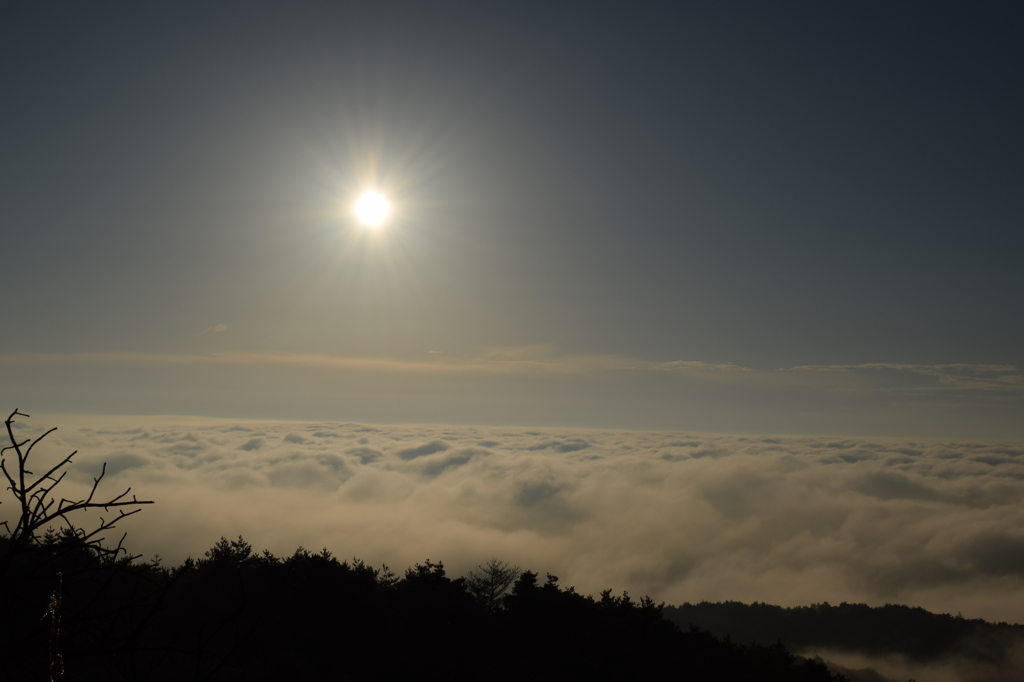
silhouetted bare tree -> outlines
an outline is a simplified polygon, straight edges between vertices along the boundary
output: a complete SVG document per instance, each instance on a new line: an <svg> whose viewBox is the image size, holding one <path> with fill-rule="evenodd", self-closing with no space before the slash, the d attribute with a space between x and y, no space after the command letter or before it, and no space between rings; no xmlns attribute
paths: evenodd
<svg viewBox="0 0 1024 682"><path fill-rule="evenodd" d="M128 554L122 545L125 534L114 548L104 545L104 533L115 528L116 522L139 511L138 506L154 502L146 500L138 500L134 495L128 499L131 488L112 498L100 501L96 499L97 489L105 474L105 462L86 499L75 500L55 497L54 491L67 473L65 469L77 452L73 452L37 478L28 468L33 449L56 428L50 429L37 438L20 441L15 437L12 426L16 416L30 417L15 409L4 422L11 445L0 450L0 469L8 481L8 489L12 494L18 507L12 529L10 519L0 523L7 531L7 557L12 557L39 544L40 534L53 527L63 523L62 533L80 548L87 548L98 555L115 557L122 552ZM116 508L117 515L109 520L101 517L97 526L91 530L81 529L69 515L98 508L106 512ZM13 449L16 459L11 468L2 454ZM124 509L134 507L130 512Z"/></svg>

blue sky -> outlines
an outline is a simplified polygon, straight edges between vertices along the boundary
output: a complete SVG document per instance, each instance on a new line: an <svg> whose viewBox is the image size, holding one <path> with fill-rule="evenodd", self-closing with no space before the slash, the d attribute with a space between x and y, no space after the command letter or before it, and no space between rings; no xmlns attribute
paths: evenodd
<svg viewBox="0 0 1024 682"><path fill-rule="evenodd" d="M4 237L5 330L0 340L0 391L8 403L49 411L412 422L1014 438L1024 435L1022 171L1024 164L1021 9L1008 3L969 7L924 2L888 6L722 3L706 6L551 3L305 3L28 4L0 9L0 214ZM373 185L390 195L396 219L373 237L354 224L346 209L360 189Z"/></svg>

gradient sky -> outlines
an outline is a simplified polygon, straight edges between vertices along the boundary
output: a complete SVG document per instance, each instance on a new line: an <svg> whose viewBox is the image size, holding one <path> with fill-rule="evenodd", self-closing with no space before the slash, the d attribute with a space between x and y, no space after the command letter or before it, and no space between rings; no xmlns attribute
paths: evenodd
<svg viewBox="0 0 1024 682"><path fill-rule="evenodd" d="M5 324L0 340L0 397L28 411L433 423L993 438L1024 438L1024 196L1024 14L1017 3L542 3L242 2L238 3L6 3L0 10L0 215ZM346 213L357 191L373 184L389 194L398 211L392 224L371 239Z"/></svg>

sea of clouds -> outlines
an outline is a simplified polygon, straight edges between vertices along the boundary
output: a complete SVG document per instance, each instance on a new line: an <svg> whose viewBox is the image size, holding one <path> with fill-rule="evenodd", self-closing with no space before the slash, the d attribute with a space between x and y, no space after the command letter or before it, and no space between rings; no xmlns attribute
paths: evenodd
<svg viewBox="0 0 1024 682"><path fill-rule="evenodd" d="M81 494L106 461L101 493L117 494L125 488L157 503L119 524L131 551L175 563L200 555L222 536L243 536L256 547L287 555L302 545L401 569L424 559L441 560L457 576L494 556L542 573L549 572L586 594L608 588L671 603L706 600L766 601L787 606L820 602L908 603L936 611L1013 622L1024 622L1024 444L851 438L738 436L691 433L220 420L183 417L37 417L19 420L15 433L23 439L58 425L33 454L39 467L78 449L64 495Z"/></svg>

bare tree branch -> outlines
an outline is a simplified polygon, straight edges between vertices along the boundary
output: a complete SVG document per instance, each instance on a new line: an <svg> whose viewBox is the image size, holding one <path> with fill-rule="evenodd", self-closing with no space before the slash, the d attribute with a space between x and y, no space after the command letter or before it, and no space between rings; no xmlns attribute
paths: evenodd
<svg viewBox="0 0 1024 682"><path fill-rule="evenodd" d="M10 555L26 551L39 544L39 534L59 521L65 525L65 531L82 546L102 556L115 557L122 553L127 554L123 546L124 534L114 548L105 546L103 533L114 528L119 521L140 511L139 506L154 503L149 500L140 500L133 494L129 500L130 487L120 494L105 500L96 500L98 488L106 473L106 464L104 463L86 498L80 500L56 499L53 494L54 489L63 481L67 471L62 469L70 464L77 451L71 453L32 482L26 482L26 475L34 476L27 466L34 447L57 428L51 428L37 438L18 441L12 430L15 416L29 417L16 409L8 417L5 423L10 445L0 450L0 468L7 481L9 490L20 507L20 513L12 531L8 521L0 522L5 529L10 542L8 551ZM117 507L117 516L109 520L101 517L98 526L90 531L79 528L68 515L93 509L110 510ZM17 459L17 470L12 472L1 454L12 449ZM137 507L129 511L124 510L128 507Z"/></svg>

